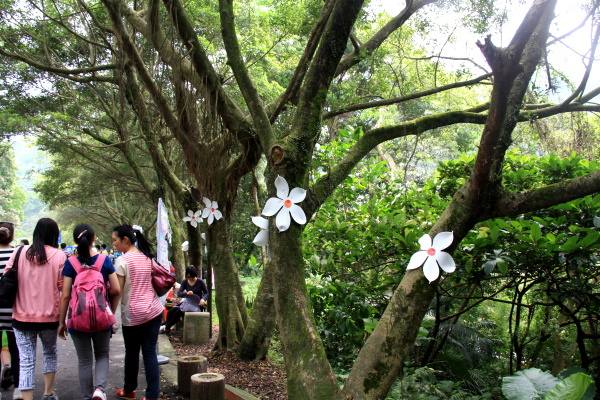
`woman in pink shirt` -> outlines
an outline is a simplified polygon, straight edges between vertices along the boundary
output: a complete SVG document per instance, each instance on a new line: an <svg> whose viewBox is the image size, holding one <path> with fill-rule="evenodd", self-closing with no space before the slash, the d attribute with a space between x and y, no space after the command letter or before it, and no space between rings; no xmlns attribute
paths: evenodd
<svg viewBox="0 0 600 400"><path fill-rule="evenodd" d="M18 288L12 316L12 324L16 339L20 357L20 370L18 387L21 391L24 400L32 400L33 396L37 337L40 337L43 348L43 368L45 389L42 400L59 400L53 392L54 379L57 368L57 333L59 322L59 300L63 282L62 271L66 257L64 253L58 249L58 237L59 231L57 223L53 220L48 218L43 218L38 221L33 233L33 245L24 247L20 254L18 262ZM8 262L6 269L13 268L15 251Z"/></svg>
<svg viewBox="0 0 600 400"><path fill-rule="evenodd" d="M126 225L122 225L115 228L112 234L113 246L117 251L125 253L115 261L115 269L121 289L121 306L122 330L125 348L124 373L124 387L116 391L116 396L125 399L136 399L136 393L140 350L143 358L147 386L145 396L140 400L159 400L159 370L156 350L159 330L164 309L152 285L152 269L154 256L151 246L142 234L140 227Z"/></svg>

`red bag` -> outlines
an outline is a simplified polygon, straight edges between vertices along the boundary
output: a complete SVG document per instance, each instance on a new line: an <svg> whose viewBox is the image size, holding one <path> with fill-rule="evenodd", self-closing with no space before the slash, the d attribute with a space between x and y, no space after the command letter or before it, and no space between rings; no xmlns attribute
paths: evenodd
<svg viewBox="0 0 600 400"><path fill-rule="evenodd" d="M82 265L76 257L70 257L69 261L77 273L74 281L67 318L67 327L82 332L91 333L109 329L116 321L108 301L106 287L102 273L100 272L107 255L99 254L96 261L92 266Z"/></svg>
<svg viewBox="0 0 600 400"><path fill-rule="evenodd" d="M168 293L168 291L172 288L176 281L175 276L170 273L171 272L153 260L152 265L152 285L156 293L160 297Z"/></svg>

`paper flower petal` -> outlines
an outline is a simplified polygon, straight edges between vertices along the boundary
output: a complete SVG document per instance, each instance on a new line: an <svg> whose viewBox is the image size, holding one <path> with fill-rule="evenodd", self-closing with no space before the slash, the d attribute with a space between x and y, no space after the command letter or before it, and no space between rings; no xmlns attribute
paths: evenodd
<svg viewBox="0 0 600 400"><path fill-rule="evenodd" d="M437 234L433 240L433 244L432 247L439 251L445 249L452 244L453 238L453 232L441 232Z"/></svg>
<svg viewBox="0 0 600 400"><path fill-rule="evenodd" d="M418 251L412 255L408 265L406 269L415 269L419 267L424 263L428 256L426 251Z"/></svg>
<svg viewBox="0 0 600 400"><path fill-rule="evenodd" d="M305 199L307 191L304 189L296 187L296 188L292 189L288 197L293 203L297 203L301 202Z"/></svg>
<svg viewBox="0 0 600 400"><path fill-rule="evenodd" d="M194 212L192 210L188 210L187 214L188 214L189 217L193 217L194 216Z"/></svg>
<svg viewBox="0 0 600 400"><path fill-rule="evenodd" d="M262 212L263 215L268 216L272 216L276 214L283 206L283 200L278 198L269 198L266 203L264 208Z"/></svg>
<svg viewBox="0 0 600 400"><path fill-rule="evenodd" d="M268 219L263 218L258 216L254 216L253 218L252 216L252 222L257 226L262 229L268 229Z"/></svg>
<svg viewBox="0 0 600 400"><path fill-rule="evenodd" d="M456 266L455 262L451 256L451 255L445 252L441 251L437 253L437 257L436 258L439 265L445 272L450 273L454 272L456 268Z"/></svg>
<svg viewBox="0 0 600 400"><path fill-rule="evenodd" d="M186 241L184 242L183 242L181 246L183 252L184 251L188 251L189 249L189 243L190 242Z"/></svg>
<svg viewBox="0 0 600 400"><path fill-rule="evenodd" d="M418 242L420 245L420 250L427 250L432 247L431 245L432 241L430 236L428 234L424 234L418 241Z"/></svg>
<svg viewBox="0 0 600 400"><path fill-rule="evenodd" d="M258 246L264 246L268 245L269 240L268 242L269 237L268 230L261 230L255 237L253 241L254 244Z"/></svg>
<svg viewBox="0 0 600 400"><path fill-rule="evenodd" d="M212 201L212 203L210 207L216 210L217 208L218 210L218 205L217 201Z"/></svg>
<svg viewBox="0 0 600 400"><path fill-rule="evenodd" d="M438 279L439 275L439 268L436 261L434 257L429 257L425 262L424 266L423 267L423 273L430 283Z"/></svg>
<svg viewBox="0 0 600 400"><path fill-rule="evenodd" d="M202 218L206 219L207 218L208 218L210 214L210 210L209 208L205 208L203 211L202 216Z"/></svg>
<svg viewBox="0 0 600 400"><path fill-rule="evenodd" d="M216 219L216 220L220 220L222 218L222 214L220 210L216 209L218 210L215 210L213 214Z"/></svg>
<svg viewBox="0 0 600 400"><path fill-rule="evenodd" d="M209 212L209 213L207 222L210 226L214 220L214 214Z"/></svg>
<svg viewBox="0 0 600 400"><path fill-rule="evenodd" d="M277 195L280 199L284 199L288 197L289 191L289 187L287 181L282 177L278 175L274 182L277 190Z"/></svg>
<svg viewBox="0 0 600 400"><path fill-rule="evenodd" d="M279 232L282 232L288 229L290 225L291 221L290 214L289 210L286 208L284 208L277 214L276 219L276 225L279 230Z"/></svg>
<svg viewBox="0 0 600 400"><path fill-rule="evenodd" d="M183 218L183 221L187 222L192 221L192 217L191 216L187 216Z"/></svg>
<svg viewBox="0 0 600 400"><path fill-rule="evenodd" d="M197 221L194 219L193 218L190 222L191 225L195 228L197 228Z"/></svg>
<svg viewBox="0 0 600 400"><path fill-rule="evenodd" d="M295 204L294 203L290 209L290 213L295 222L299 224L305 224L306 222L306 216L303 210L300 206L299 206Z"/></svg>
<svg viewBox="0 0 600 400"><path fill-rule="evenodd" d="M206 208L211 208L211 202L207 197L203 197L203 199L202 200L205 205Z"/></svg>

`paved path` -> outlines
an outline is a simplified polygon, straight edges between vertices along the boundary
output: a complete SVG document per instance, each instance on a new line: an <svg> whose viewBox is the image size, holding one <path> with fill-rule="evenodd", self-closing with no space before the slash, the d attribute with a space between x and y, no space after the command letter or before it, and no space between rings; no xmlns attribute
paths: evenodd
<svg viewBox="0 0 600 400"><path fill-rule="evenodd" d="M55 391L60 400L77 400L82 399L79 388L78 371L78 365L75 348L69 335L66 341L58 338L58 369L55 381ZM124 347L123 338L120 330L111 338L110 365L107 389L108 400L114 400L118 399L114 394L115 390L123 386L123 375ZM161 399L182 399L183 397L176 395L176 363L173 358L174 352L167 335L160 334L159 339L159 353L172 359L169 363L161 366ZM38 339L38 350L36 360L36 387L34 391L34 400L41 400L43 393L44 385L43 383L41 345ZM143 365L140 358L141 363L137 393L138 399L144 396L146 386ZM1 400L12 400L13 387L8 390L2 392Z"/></svg>

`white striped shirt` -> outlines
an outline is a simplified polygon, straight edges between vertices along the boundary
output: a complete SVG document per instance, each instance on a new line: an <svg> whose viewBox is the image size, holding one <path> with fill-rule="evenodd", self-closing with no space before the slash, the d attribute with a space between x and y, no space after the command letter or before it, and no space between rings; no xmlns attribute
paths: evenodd
<svg viewBox="0 0 600 400"><path fill-rule="evenodd" d="M122 322L123 326L133 326L142 324L160 315L163 311L163 307L152 286L151 280L152 264L152 260L148 258L142 253L138 251L131 251L125 253L115 261L115 268L117 275L125 277L125 285L122 289L121 309L122 313Z"/></svg>
<svg viewBox="0 0 600 400"><path fill-rule="evenodd" d="M0 331L12 331L12 308L0 308ZM11 255L15 249L13 248L8 248L6 249L0 249L0 274L1 276L4 272L5 267Z"/></svg>

